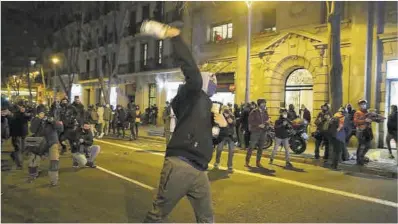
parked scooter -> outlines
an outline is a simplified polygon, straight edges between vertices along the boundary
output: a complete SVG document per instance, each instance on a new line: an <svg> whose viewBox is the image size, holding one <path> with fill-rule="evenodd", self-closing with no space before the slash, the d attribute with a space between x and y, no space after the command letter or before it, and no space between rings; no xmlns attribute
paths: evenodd
<svg viewBox="0 0 398 224"><path fill-rule="evenodd" d="M308 133L307 135L306 131L308 124L305 120L299 120L297 121L292 123L292 127L289 131L291 137L290 138L289 142L291 150L296 154L299 154L303 153L306 149L307 145L307 141L309 138Z"/></svg>

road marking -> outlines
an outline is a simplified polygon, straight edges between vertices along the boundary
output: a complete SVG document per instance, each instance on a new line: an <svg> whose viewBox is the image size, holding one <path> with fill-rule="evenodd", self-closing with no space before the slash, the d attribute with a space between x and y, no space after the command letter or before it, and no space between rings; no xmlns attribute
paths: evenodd
<svg viewBox="0 0 398 224"><path fill-rule="evenodd" d="M277 177L267 176L259 174L246 171L240 170L235 169L235 173L239 173L239 174L251 176L263 179L271 180L276 181L283 183L301 187L305 188L338 195L356 199L371 202L380 204L393 207L398 208L398 203L390 201L362 195L357 194L329 188L317 186L316 185L308 184L297 181L285 179ZM165 154L152 152L148 150L138 148L105 141L97 140L96 141L107 144L113 145L115 146L128 148L137 151L145 151L148 153L161 156ZM210 163L208 167L213 167ZM226 169L226 167L219 167L223 169Z"/></svg>
<svg viewBox="0 0 398 224"><path fill-rule="evenodd" d="M140 182L129 178L124 176L111 171L99 166L96 167L96 168L107 173L120 178L127 181L142 187L146 189L151 190L151 191L155 189L155 188L148 185L144 184Z"/></svg>

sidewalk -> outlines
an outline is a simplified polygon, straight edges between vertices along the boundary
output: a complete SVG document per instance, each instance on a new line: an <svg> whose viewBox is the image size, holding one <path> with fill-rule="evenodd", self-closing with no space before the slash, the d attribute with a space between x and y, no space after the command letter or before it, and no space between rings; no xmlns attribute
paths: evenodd
<svg viewBox="0 0 398 224"><path fill-rule="evenodd" d="M356 160L351 160L339 163L339 166L343 171L348 172L364 173L383 176L391 178L397 178L397 173L398 169L397 164L397 150L393 150L393 154L396 159L389 159L389 154L387 149L370 149L366 156L369 157L370 161L368 164L362 167L356 165ZM310 141L305 152L301 154L290 153L292 162L300 163L309 164L317 166L330 167L330 162L324 163L323 159L318 160L314 159L314 143ZM165 138L163 136L164 131L163 127L147 126L141 126L140 129L140 137L148 139L160 141L165 142ZM275 159L284 160L284 149L279 149ZM268 158L270 157L273 146L263 151L263 157ZM246 151L241 149L237 147L234 153L246 154ZM356 148L348 148L350 155L356 154ZM323 150L321 150L320 154L323 155ZM257 152L253 151L254 156Z"/></svg>

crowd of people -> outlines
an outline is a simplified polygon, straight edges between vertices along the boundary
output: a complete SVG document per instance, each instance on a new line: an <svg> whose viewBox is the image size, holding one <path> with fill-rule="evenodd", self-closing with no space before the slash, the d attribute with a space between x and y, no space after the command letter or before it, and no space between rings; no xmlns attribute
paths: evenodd
<svg viewBox="0 0 398 224"><path fill-rule="evenodd" d="M256 166L262 167L261 162L263 147L267 137L266 132L271 131L275 132L274 144L269 163L272 164L277 151L280 146L285 148L286 167L291 167L289 151L290 151L289 141L292 131L295 122L303 122L306 126L307 133L311 122L311 113L303 104L297 113L294 105L290 104L288 108L280 108L279 115L275 123L271 122L267 111L265 99L259 99L257 103L253 102L240 105L236 104L232 107L230 103L222 107L222 113L228 123L227 127L220 128L219 134L213 139L216 152L216 159L214 167L218 168L220 161L222 150L226 144L228 147L228 160L227 164L229 172L233 173L233 154L236 145L247 151L246 158L246 166L250 167L250 158L253 150L257 150L256 162ZM358 145L356 155L357 164L362 166L370 160L365 156L370 147L370 143L373 138L372 128L371 123L384 121L383 117L375 113L368 111L366 99L358 101L358 109L354 110L351 104L343 105L337 112L331 113L329 104L325 103L321 108L321 112L317 115L313 125L316 126L316 131L311 134L315 141L315 159L320 159L320 148L324 146L324 153L323 158L326 162L330 157L332 161L332 168L337 169L339 161L346 161L350 159L350 155L347 149L349 143L352 136L356 136L358 140ZM391 113L388 118L388 131L386 142L389 152L389 158L394 159L391 147L391 140L394 139L397 143L397 106L392 104ZM168 143L175 127L176 118L168 101L164 110L163 118L165 122L166 143Z"/></svg>

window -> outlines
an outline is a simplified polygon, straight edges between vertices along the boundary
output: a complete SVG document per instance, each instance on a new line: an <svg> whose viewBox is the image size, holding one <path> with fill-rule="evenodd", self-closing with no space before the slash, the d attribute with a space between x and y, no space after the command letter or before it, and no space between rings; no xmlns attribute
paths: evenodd
<svg viewBox="0 0 398 224"><path fill-rule="evenodd" d="M163 54L163 42L164 41L161 40L157 41L157 62L158 64L162 64L163 56L162 58Z"/></svg>
<svg viewBox="0 0 398 224"><path fill-rule="evenodd" d="M116 55L114 52L112 55L112 69L115 69L116 65Z"/></svg>
<svg viewBox="0 0 398 224"><path fill-rule="evenodd" d="M398 79L398 60L389 60L391 61L387 61L387 77L385 78L390 79Z"/></svg>
<svg viewBox="0 0 398 224"><path fill-rule="evenodd" d="M232 37L233 27L232 23L228 23L226 24L225 24L214 26L211 29L211 41L216 42L226 39L231 39Z"/></svg>
<svg viewBox="0 0 398 224"><path fill-rule="evenodd" d="M141 61L142 65L146 66L147 65L148 53L148 44L146 43L144 44L142 44L141 47Z"/></svg>
<svg viewBox="0 0 398 224"><path fill-rule="evenodd" d="M150 10L149 5L150 4L146 5L142 7L142 20L150 19L149 18Z"/></svg>
<svg viewBox="0 0 398 224"><path fill-rule="evenodd" d="M103 37L105 42L107 42L108 38L107 39L108 31L107 26L105 26L103 32Z"/></svg>
<svg viewBox="0 0 398 224"><path fill-rule="evenodd" d="M86 62L86 72L89 73L90 71L90 59L87 59Z"/></svg>
<svg viewBox="0 0 398 224"><path fill-rule="evenodd" d="M106 56L104 56L106 55L102 56L102 70L105 74L106 64Z"/></svg>
<svg viewBox="0 0 398 224"><path fill-rule="evenodd" d="M98 72L98 58L95 58L94 61L94 71ZM96 75L97 75L97 74L96 73Z"/></svg>
<svg viewBox="0 0 398 224"><path fill-rule="evenodd" d="M149 106L151 106L155 104L156 104L157 89L156 84L149 84Z"/></svg>
<svg viewBox="0 0 398 224"><path fill-rule="evenodd" d="M267 10L263 15L263 25L264 31L272 31L270 32L276 31L276 9L270 9L272 10Z"/></svg>

